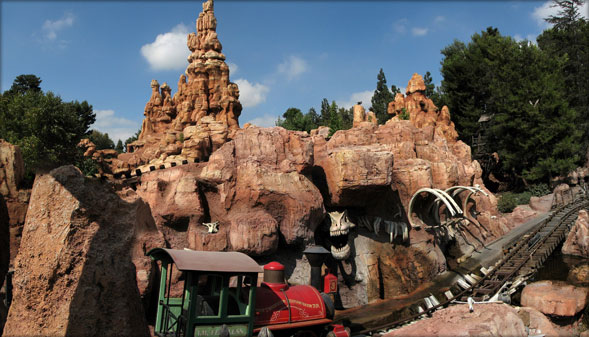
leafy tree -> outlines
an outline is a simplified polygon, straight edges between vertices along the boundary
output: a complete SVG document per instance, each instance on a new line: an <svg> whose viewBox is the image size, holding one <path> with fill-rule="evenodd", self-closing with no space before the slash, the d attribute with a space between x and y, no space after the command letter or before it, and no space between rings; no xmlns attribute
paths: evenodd
<svg viewBox="0 0 589 337"><path fill-rule="evenodd" d="M41 92L40 83L41 85L42 80L38 77L34 75L30 74L26 75L23 74L16 77L10 89L3 94L8 95L23 94L30 91L37 92Z"/></svg>
<svg viewBox="0 0 589 337"><path fill-rule="evenodd" d="M313 107L304 115L300 109L292 107L288 109L276 123L277 126L283 127L289 130L306 131L308 132L321 126L326 126L330 128L330 135L339 130L352 128L353 118L352 109L347 109L338 107L335 101L328 103L327 99L322 99L322 111L320 116Z"/></svg>
<svg viewBox="0 0 589 337"><path fill-rule="evenodd" d="M319 125L323 126L327 126L329 124L330 116L330 106L329 101L325 98L322 99L319 120Z"/></svg>
<svg viewBox="0 0 589 337"><path fill-rule="evenodd" d="M441 52L445 57L442 63L442 89L462 139L469 142L479 127L477 121L483 113L493 116L489 126L489 151L499 153L504 171L517 178L525 184L529 181L547 181L549 177L567 172L577 164L580 158L579 131L574 125L577 118L576 111L570 108L562 92L564 80L561 74L566 58L549 56L537 47L525 41L518 43L511 38L502 36L497 29L489 27L480 34L474 34L469 45L456 41Z"/></svg>
<svg viewBox="0 0 589 337"><path fill-rule="evenodd" d="M122 141L119 139L115 147L115 150L119 153L123 153L124 151L124 147Z"/></svg>
<svg viewBox="0 0 589 337"><path fill-rule="evenodd" d="M305 129L305 117L299 108L290 107L283 115L284 120L277 121L276 125L283 127L288 130L299 130L301 131Z"/></svg>
<svg viewBox="0 0 589 337"><path fill-rule="evenodd" d="M114 149L114 144L113 140L109 137L108 133L103 133L99 131L95 130L91 130L91 131L88 137L96 146L97 151L98 150L109 149Z"/></svg>
<svg viewBox="0 0 589 337"><path fill-rule="evenodd" d="M50 92L43 93L39 86L41 80L33 75L20 75L15 80L11 88L0 95L0 137L20 147L22 151L25 165L27 183L31 183L37 169L49 169L61 165L79 163L82 159L77 145L80 139L87 135L89 126L95 121L95 115L92 110L92 106L85 101L63 102L61 98Z"/></svg>
<svg viewBox="0 0 589 337"><path fill-rule="evenodd" d="M424 79L424 83L426 88L424 94L428 97L432 97L434 93L435 88L435 84L433 84L433 80L429 71L427 71L423 78Z"/></svg>
<svg viewBox="0 0 589 337"><path fill-rule="evenodd" d="M440 87L436 87L431 76L431 72L427 71L423 78L424 78L424 82L426 87L425 95L433 101L436 106L440 109L446 104Z"/></svg>
<svg viewBox="0 0 589 337"><path fill-rule="evenodd" d="M578 112L578 128L584 131L582 143L585 150L589 145L589 61L589 23L580 16L579 10L582 4L581 0L559 0L554 2L553 7L559 7L560 9L557 15L553 15L545 20L555 25L551 28L546 30L537 38L538 46L546 53L552 57L566 57L566 61L562 70L565 80L564 89L566 98L571 106Z"/></svg>
<svg viewBox="0 0 589 337"><path fill-rule="evenodd" d="M583 6L584 0L553 0L551 7L559 7L559 11L557 15L551 15L547 18L545 18L546 21L554 25L554 29L559 30L567 30L573 28L582 18L579 12L580 8Z"/></svg>
<svg viewBox="0 0 589 337"><path fill-rule="evenodd" d="M393 117L387 113L388 103L394 100L394 95L399 91L393 84L392 88L392 92L388 89L385 75L381 67L377 76L377 85L371 100L372 105L372 109L376 116L379 124L384 124L387 120Z"/></svg>

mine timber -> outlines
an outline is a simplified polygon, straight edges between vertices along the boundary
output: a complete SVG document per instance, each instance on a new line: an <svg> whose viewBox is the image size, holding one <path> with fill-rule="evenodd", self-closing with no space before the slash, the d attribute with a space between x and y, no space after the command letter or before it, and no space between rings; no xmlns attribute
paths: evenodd
<svg viewBox="0 0 589 337"><path fill-rule="evenodd" d="M404 317L395 321L356 332L376 336L386 330L408 324L430 315L438 309L459 301L464 302L470 301L481 302L498 300L503 294L507 296L515 291L517 287L532 276L563 240L574 223L579 210L589 208L589 199L585 196L557 209L531 231L512 241L504 247L504 257L497 262L492 268L484 271L482 276L466 275L453 287L455 294L450 291L446 292L446 299L438 301L433 295L410 305L408 312Z"/></svg>

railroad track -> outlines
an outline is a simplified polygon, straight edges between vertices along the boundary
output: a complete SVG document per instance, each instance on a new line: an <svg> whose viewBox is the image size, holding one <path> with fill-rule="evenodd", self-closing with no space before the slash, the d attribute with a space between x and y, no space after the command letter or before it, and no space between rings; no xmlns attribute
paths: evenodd
<svg viewBox="0 0 589 337"><path fill-rule="evenodd" d="M439 308L446 307L456 301L467 301L469 297L476 302L491 301L504 298L514 292L525 281L532 276L562 241L575 221L578 211L589 206L589 198L579 198L571 203L558 208L530 232L523 235L504 248L505 256L495 264L495 266L488 270L481 268L482 275L471 274L463 275L454 286L444 293L445 299L440 301L433 294L411 305L409 309L409 315L396 321L358 332L364 334L371 333L375 336L388 329L410 324L425 317L430 315Z"/></svg>

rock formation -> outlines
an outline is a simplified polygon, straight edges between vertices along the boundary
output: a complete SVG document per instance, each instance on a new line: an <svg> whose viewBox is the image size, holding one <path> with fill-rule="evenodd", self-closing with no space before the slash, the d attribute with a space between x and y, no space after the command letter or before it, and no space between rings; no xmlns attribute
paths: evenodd
<svg viewBox="0 0 589 337"><path fill-rule="evenodd" d="M408 83L405 96L401 93L397 93L394 100L388 104L387 112L393 116L392 121L400 120L402 116L408 114L410 120L413 125L419 128L429 126L433 126L435 130L444 136L444 138L450 142L455 142L458 136L453 123L450 118L450 114L449 109L445 106L440 110L434 104L431 99L427 98L424 93L425 91L425 84L421 75L414 73Z"/></svg>
<svg viewBox="0 0 589 337"><path fill-rule="evenodd" d="M21 188L20 185L24 176L24 164L20 149L19 147L11 144L0 139L0 195L3 196L5 209L7 212L7 219L9 226L9 240L9 244L4 247L10 247L10 265L12 266L15 255L16 256L20 242L21 235L30 196L30 190Z"/></svg>
<svg viewBox="0 0 589 337"><path fill-rule="evenodd" d="M148 293L152 284L154 266L144 254L150 248L163 246L164 242L155 227L148 206L130 189L124 190L117 195L102 182L84 178L80 171L72 166L64 166L36 178L24 228L22 241L15 264L13 301L4 331L4 335L62 335L83 336L99 332L103 335L126 335L149 336L140 295Z"/></svg>
<svg viewBox="0 0 589 337"><path fill-rule="evenodd" d="M169 246L180 249L190 247L188 240L188 234L203 229L201 224L205 218L205 202L198 187L197 179L200 172L202 164L194 163L186 165L179 166L160 171L149 172L141 176L141 183L137 188L137 194L150 205L155 222L159 230L164 236ZM210 249L214 251L223 249Z"/></svg>
<svg viewBox="0 0 589 337"><path fill-rule="evenodd" d="M265 255L276 251L280 240L289 245L298 244L310 241L316 228L325 216L322 197L318 189L309 177L313 162L313 142L306 132L290 132L281 128L267 128L249 127L238 132L234 140L226 144L212 155L209 161L203 168L198 178L207 201L211 221L220 221L218 233L208 233L204 227L190 234L195 249L207 249L211 241L216 242L214 246L245 252L251 255Z"/></svg>
<svg viewBox="0 0 589 337"><path fill-rule="evenodd" d="M368 122L370 126L371 125L377 125L378 121L373 111L370 110L367 114L361 104L363 102L358 102L357 104L352 107L353 115L353 127L357 127L361 126L364 122Z"/></svg>
<svg viewBox="0 0 589 337"><path fill-rule="evenodd" d="M585 287L576 287L561 281L539 281L527 285L523 290L521 294L521 305L532 307L545 314L561 316L574 316L587 306L589 299L589 288Z"/></svg>
<svg viewBox="0 0 589 337"><path fill-rule="evenodd" d="M177 92L172 95L171 89L167 83L159 84L156 79L151 82L151 96L145 107L141 133L138 140L128 145L128 153L119 156L120 162L113 163L112 172L119 172L155 161L205 160L217 149L228 140L232 139L239 128L238 119L243 109L239 100L239 90L238 85L229 81L229 70L216 31L217 21L214 15L213 0L209 0L203 3L203 9L196 21L196 33L190 33L187 37L187 46L191 52L186 70L179 78Z"/></svg>
<svg viewBox="0 0 589 337"><path fill-rule="evenodd" d="M571 229L564 244L563 243L562 251L564 254L575 255L587 258L589 258L589 216L587 210L580 210L576 221L574 225Z"/></svg>
<svg viewBox="0 0 589 337"><path fill-rule="evenodd" d="M384 334L383 337L408 336L497 336L512 337L519 336L523 337L528 336L525 325L518 315L516 310L505 304L493 304L475 305L475 312L470 312L467 304L461 304L442 309L433 313L432 318L419 321L413 324L397 329L392 332Z"/></svg>

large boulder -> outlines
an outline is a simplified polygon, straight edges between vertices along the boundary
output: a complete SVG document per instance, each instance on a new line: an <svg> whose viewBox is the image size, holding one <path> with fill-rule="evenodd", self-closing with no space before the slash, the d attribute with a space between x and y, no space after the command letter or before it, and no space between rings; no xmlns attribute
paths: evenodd
<svg viewBox="0 0 589 337"><path fill-rule="evenodd" d="M202 164L189 164L141 174L141 183L137 188L137 194L148 203L152 211L152 215L158 228L163 234L169 246L176 249L189 248L188 233L205 228L200 224L204 221L206 210L198 186L197 178Z"/></svg>
<svg viewBox="0 0 589 337"><path fill-rule="evenodd" d="M154 275L154 266L145 255L149 249L163 245L163 239L157 231L148 206L132 190L127 189L117 194L107 185L99 181L85 178L79 170L72 166L64 166L37 177L34 184L18 256L15 262L14 295L4 333L9 336L20 335L84 336L99 333L103 335L124 335L149 336L141 299L141 289L146 294Z"/></svg>
<svg viewBox="0 0 589 337"><path fill-rule="evenodd" d="M576 287L561 281L551 281L547 280L532 283L526 286L523 290L521 296L521 305L532 307L545 314L561 316L573 316L585 308L589 299L589 288L585 287Z"/></svg>
<svg viewBox="0 0 589 337"><path fill-rule="evenodd" d="M564 254L581 256L582 257L589 258L589 216L587 210L580 210L576 221L574 225L571 229L564 244L563 243L562 251Z"/></svg>
<svg viewBox="0 0 589 337"><path fill-rule="evenodd" d="M442 309L434 312L432 318L422 320L410 325L395 330L389 333L384 334L383 337L410 336L498 336L512 337L519 336L525 337L528 336L524 324L515 309L505 304L489 304L475 305L475 311L470 313L468 305L462 304Z"/></svg>
<svg viewBox="0 0 589 337"><path fill-rule="evenodd" d="M551 320L539 311L533 308L529 307L519 307L515 309L522 320L524 324L529 330L529 335L542 335L550 337L554 337L565 336L569 334L560 333L558 327L550 321Z"/></svg>
<svg viewBox="0 0 589 337"><path fill-rule="evenodd" d="M310 137L305 132L290 132L282 128L264 128L250 127L237 132L234 140L225 144L211 156L209 161L202 169L198 178L207 202L211 222L219 221L219 232L210 234L205 228L190 234L195 249L217 250L221 247L230 250L239 251L256 256L269 254L275 251L280 240L289 245L310 242L317 227L325 215L321 194L309 177L313 161L313 144Z"/></svg>

